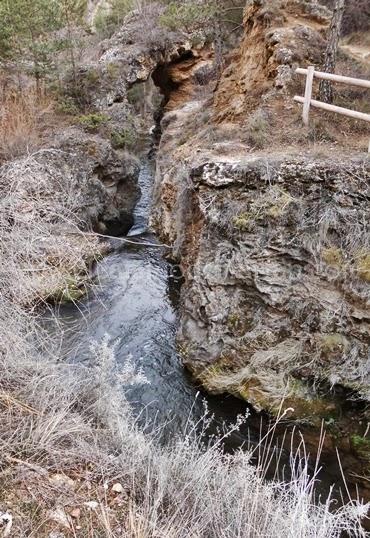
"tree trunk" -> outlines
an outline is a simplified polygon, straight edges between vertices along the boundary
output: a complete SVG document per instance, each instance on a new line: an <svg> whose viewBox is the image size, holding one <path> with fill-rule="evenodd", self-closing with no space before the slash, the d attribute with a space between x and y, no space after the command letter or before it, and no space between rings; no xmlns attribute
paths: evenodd
<svg viewBox="0 0 370 538"><path fill-rule="evenodd" d="M219 23L215 23L214 38L214 44L215 54L214 65L216 73L217 80L219 80L221 76L223 69L223 48L222 33L221 28Z"/></svg>
<svg viewBox="0 0 370 538"><path fill-rule="evenodd" d="M329 73L334 73L336 64L338 47L342 24L343 16L345 8L346 0L336 0L332 20L331 22L329 38L325 54L325 59L323 67L323 71ZM333 103L333 89L331 81L322 80L320 84L320 100L327 103Z"/></svg>
<svg viewBox="0 0 370 538"><path fill-rule="evenodd" d="M66 19L68 39L68 46L72 70L73 86L76 97L77 95L77 74L75 54L74 42L72 30L72 22L68 8L66 5Z"/></svg>

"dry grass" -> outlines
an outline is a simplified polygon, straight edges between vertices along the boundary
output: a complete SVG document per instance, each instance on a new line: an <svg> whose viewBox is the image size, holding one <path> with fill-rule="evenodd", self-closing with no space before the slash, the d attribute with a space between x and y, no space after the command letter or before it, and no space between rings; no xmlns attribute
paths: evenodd
<svg viewBox="0 0 370 538"><path fill-rule="evenodd" d="M262 537L339 538L345 531L351 536L365 536L358 522L368 509L356 501L337 509L329 499L324 503L315 501L315 477L309 477L307 458L303 453L292 460L293 478L288 482L266 483L264 472L266 461L262 457L261 470L251 466L249 453L240 451L232 455L223 454L220 441L205 446L198 431L207 428L208 421L188 425L187 432L164 447L157 442L157 434L139 428L126 398L129 385L147 382L130 360L119 369L114 353L105 340L91 345L89 363L69 364L61 360L56 344L44 337L36 318L25 305L24 296L34 296L33 282L26 275L43 267L45 255L42 245L56 240L60 221L76 228L78 221L76 211L79 201L77 186L63 175L52 175L47 186L37 174L37 155L2 169L3 206L1 211L0 272L0 455L0 511L13 515L12 537L74 536L144 538L256 538ZM20 203L31 203L31 210L24 212ZM51 166L54 155L51 151L45 164ZM46 187L54 194L44 196ZM65 256L71 247L65 242ZM121 487L116 492L113 486L118 483Z"/></svg>
<svg viewBox="0 0 370 538"><path fill-rule="evenodd" d="M26 88L21 92L14 90L3 90L1 97L0 126L0 162L12 159L24 154L30 153L36 149L41 143L43 127L45 126L45 119L52 109L53 104L51 99L44 94L40 95L32 88Z"/></svg>
<svg viewBox="0 0 370 538"><path fill-rule="evenodd" d="M81 222L79 216L80 211L84 204L84 197L88 189L87 178L75 176L64 160L62 152L54 150L44 150L2 166L0 170L0 230L1 234L0 249L0 279L3 296L20 305L29 305L63 294L63 290L76 287L88 272L89 262L99 250L98 240L78 233Z"/></svg>
<svg viewBox="0 0 370 538"><path fill-rule="evenodd" d="M336 510L330 501L316 504L314 497L315 478L310 478L303 448L292 460L293 477L289 483L265 481L263 468L257 469L250 464L250 453L240 451L233 455L224 455L219 442L206 447L196 432L202 426L189 423L187 434L166 447L158 446L154 435L142 433L136 424L122 388L116 380L119 373L125 386L146 380L129 365L124 365L123 372L117 372L114 352L103 342L92 347L90 367L59 364L53 357L18 355L15 362L13 352L1 358L3 372L2 385L13 398L6 406L0 406L0 443L2 486L0 498L4 508L10 508L14 516L12 536L49 536L51 531L62 531L65 536L96 536L137 538L250 537L339 537L344 530L351 536L366 536L357 523L366 510L357 501ZM266 453L262 452L261 462L268 463ZM270 439L264 439L262 444L269 445ZM121 487L115 492L117 482Z"/></svg>

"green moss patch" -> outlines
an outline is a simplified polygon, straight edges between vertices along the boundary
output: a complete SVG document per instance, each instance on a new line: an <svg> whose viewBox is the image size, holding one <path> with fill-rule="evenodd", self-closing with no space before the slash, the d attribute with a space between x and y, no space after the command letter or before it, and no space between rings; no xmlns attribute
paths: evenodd
<svg viewBox="0 0 370 538"><path fill-rule="evenodd" d="M356 266L357 273L361 279L369 283L370 283L370 253L365 253L367 254L362 255L358 261L357 264L357 268Z"/></svg>
<svg viewBox="0 0 370 538"><path fill-rule="evenodd" d="M363 437L359 435L352 435L350 438L351 446L354 453L363 461L370 464L370 439Z"/></svg>
<svg viewBox="0 0 370 538"><path fill-rule="evenodd" d="M325 262L329 265L333 267L342 267L344 262L343 255L340 249L335 247L329 247L331 248L327 248L322 251L322 257Z"/></svg>

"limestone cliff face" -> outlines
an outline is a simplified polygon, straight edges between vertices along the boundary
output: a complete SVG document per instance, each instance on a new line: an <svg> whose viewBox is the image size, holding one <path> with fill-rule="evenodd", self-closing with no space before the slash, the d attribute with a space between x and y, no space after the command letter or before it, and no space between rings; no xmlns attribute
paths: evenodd
<svg viewBox="0 0 370 538"><path fill-rule="evenodd" d="M244 15L244 34L239 47L231 54L215 94L214 105L218 121L236 119L247 114L256 107L274 100L277 90L283 91L289 89L292 80L293 66L305 62L319 65L324 44L324 39L320 32L328 23L330 12L316 3L308 2L269 2L250 2Z"/></svg>
<svg viewBox="0 0 370 538"><path fill-rule="evenodd" d="M82 220L86 226L97 228L111 235L118 235L126 233L133 224L132 213L140 194L137 179L139 172L139 163L136 158L123 150L113 149L110 140L95 134L89 134L75 128L69 128L55 140L55 146L63 150L64 158L71 167L77 168L78 174L87 179L87 191L84 195L79 211Z"/></svg>
<svg viewBox="0 0 370 538"><path fill-rule="evenodd" d="M328 14L314 3L291 1L281 2L280 8L270 9L269 2L251 1L245 15L245 31L240 47L228 57L221 80L208 87L214 90L212 100L197 90L196 66L188 72L187 98L174 96L161 123L163 134L157 161L156 200L152 221L164 240L174 245L174 256L181 261L185 277L179 337L184 362L210 392L229 392L247 400L257 408L277 413L282 399L291 416L318 424L322 418L339 417L347 397L370 401L370 345L369 303L370 257L369 228L370 164L364 153L348 152L343 148L313 153L308 144L298 144L300 119L298 110L295 123L296 142L285 147L281 136L292 127L292 93L296 88L294 70L297 64L319 63L324 44L323 33ZM272 149L259 147L246 132L256 111L278 128ZM172 81L180 75L181 65L175 65L170 73Z"/></svg>
<svg viewBox="0 0 370 538"><path fill-rule="evenodd" d="M338 161L276 155L270 155L268 162L263 158L248 158L234 162L209 162L191 170L202 226L198 242L198 252L187 282L180 336L186 347L186 364L201 378L208 389L214 392L229 391L246 399L258 409L277 410L284 396L286 407L293 407L295 416L315 415L322 418L335 411L329 388L338 385L357 390L363 398L370 399L369 322L369 284L370 278L368 232L369 212L368 208L370 165L357 160Z"/></svg>

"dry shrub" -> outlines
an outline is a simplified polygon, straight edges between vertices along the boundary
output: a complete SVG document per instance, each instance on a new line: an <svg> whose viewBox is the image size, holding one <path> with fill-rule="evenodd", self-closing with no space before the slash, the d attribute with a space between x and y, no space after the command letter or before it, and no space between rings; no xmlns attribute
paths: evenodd
<svg viewBox="0 0 370 538"><path fill-rule="evenodd" d="M0 503L12 507L14 515L12 536L51 537L51 531L61 531L57 523L48 521L50 511L59 513L77 506L82 510L78 522L81 533L74 532L73 521L64 534L79 536L186 538L250 538L265 537L338 538L345 532L350 536L365 537L359 523L368 507L354 501L339 509L329 500L315 503L315 478L309 476L308 461L303 452L292 459L292 481L266 483L262 464L260 469L251 466L251 453L240 451L231 456L224 453L220 441L206 446L198 428L207 428L208 419L196 425L190 421L186 432L164 447L158 443L158 431L151 435L149 424L145 433L139 428L125 395L124 386L147 382L130 360L120 365L106 339L91 346L89 363L69 364L59 354L58 343L43 337L36 318L24 304L24 295L34 294L32 275L47 268L58 273L58 264L46 262L45 247L56 241L58 223L67 222L69 227L78 225L77 210L80 204L81 178L67 177L63 170L58 176L52 165L56 150L47 152L47 160L42 160L40 153L6 166L0 170L2 198L0 217L0 369ZM74 484L68 492L51 484L55 472ZM117 481L123 485L125 495L113 497L107 490ZM81 249L73 250L63 237L65 257L69 252L73 266ZM47 182L37 173L41 164L54 170ZM98 505L94 512L84 503L93 501Z"/></svg>
<svg viewBox="0 0 370 538"><path fill-rule="evenodd" d="M368 0L347 0L345 13L344 15L342 31L343 35L347 35L356 32L361 32L370 30L370 4ZM334 0L321 0L323 4L332 9L334 6Z"/></svg>
<svg viewBox="0 0 370 538"><path fill-rule="evenodd" d="M269 137L269 133L270 127L268 115L265 111L261 110L257 110L251 115L247 121L246 126L246 133L250 144L257 149L261 149L264 148L268 141Z"/></svg>
<svg viewBox="0 0 370 538"><path fill-rule="evenodd" d="M4 90L1 98L2 106L0 112L0 162L3 161L13 159L21 155L32 152L40 145L42 134L42 127L45 122L45 117L52 108L52 104L51 99L44 94L38 95L34 89L30 88L22 92L11 90Z"/></svg>
<svg viewBox="0 0 370 538"><path fill-rule="evenodd" d="M30 346L0 354L0 363L2 368L0 414L0 461L3 465L0 501L5 501L10 492L15 516L12 536L30 536L49 537L51 528L45 526L48 512L82 507L78 525L83 531L74 536L91 536L137 538L207 538L264 537L339 538L347 532L350 537L366 537L358 523L368 508L355 501L337 509L330 498L325 502L315 502L315 477L310 477L308 462L304 447L291 459L292 481L267 483L262 464L268 465L270 439L262 439L260 469L251 466L251 453L239 451L232 455L224 455L220 441L206 447L197 433L202 424L190 424L184 436L175 438L169 446L160 446L153 435L141 431L134 418L122 387L144 382L142 375L127 362L119 372L114 352L105 340L92 346L90 366L64 364L45 351L40 354ZM75 477L68 494L60 488L52 490L50 484L55 472L67 479ZM113 497L108 491L116 481L123 485L123 495ZM85 503L92 500L98 505L95 514L88 510ZM84 530L89 521L95 530L94 534ZM30 484L33 512L29 513ZM231 429L235 431L241 423L240 418ZM208 428L209 418L205 417L203 427ZM1 330L10 331L1 323ZM53 531L62 530L54 524Z"/></svg>
<svg viewBox="0 0 370 538"><path fill-rule="evenodd" d="M88 272L88 262L99 249L97 239L80 233L78 226L84 224L79 215L84 203L89 184L88 178L81 175L67 165L68 156L61 151L53 150L42 150L27 157L4 164L0 169L0 285L1 297L22 307L47 299L62 298L77 293L78 284Z"/></svg>

